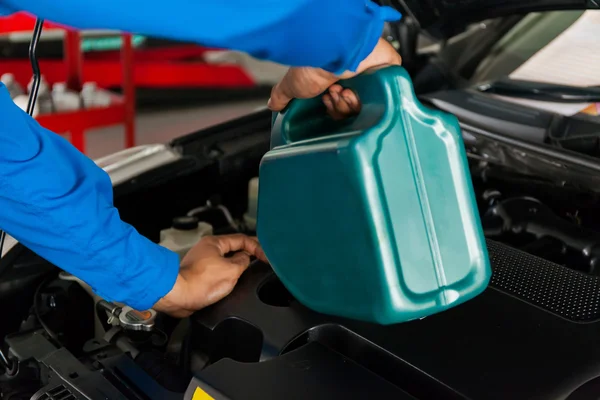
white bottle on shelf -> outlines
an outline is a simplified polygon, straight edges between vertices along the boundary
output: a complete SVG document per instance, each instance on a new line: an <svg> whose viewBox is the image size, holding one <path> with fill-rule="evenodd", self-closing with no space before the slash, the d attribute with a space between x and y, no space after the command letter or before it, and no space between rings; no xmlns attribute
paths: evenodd
<svg viewBox="0 0 600 400"><path fill-rule="evenodd" d="M39 110L39 114L49 114L53 112L54 108L52 96L49 85L42 74L40 77L40 82L36 102L36 106ZM33 80L33 76L27 87L29 95L31 94L34 78Z"/></svg>
<svg viewBox="0 0 600 400"><path fill-rule="evenodd" d="M55 112L64 112L73 111L77 110L81 108L81 99L79 95L75 92L68 89L65 82L58 82L53 85L52 92L52 97L54 105Z"/></svg>
<svg viewBox="0 0 600 400"><path fill-rule="evenodd" d="M29 100L29 96L26 94L22 94L17 96L12 101L20 108L24 111L27 112L27 107ZM40 106L36 103L33 110L33 116L34 118L38 116L40 112L39 107Z"/></svg>
<svg viewBox="0 0 600 400"><path fill-rule="evenodd" d="M82 87L81 96L85 108L106 107L111 104L111 96L109 92L103 90L98 88L96 82L85 82Z"/></svg>
<svg viewBox="0 0 600 400"><path fill-rule="evenodd" d="M20 95L24 94L23 88L19 84L15 79L14 75L11 73L5 73L0 77L0 81L5 85L12 99L13 99Z"/></svg>

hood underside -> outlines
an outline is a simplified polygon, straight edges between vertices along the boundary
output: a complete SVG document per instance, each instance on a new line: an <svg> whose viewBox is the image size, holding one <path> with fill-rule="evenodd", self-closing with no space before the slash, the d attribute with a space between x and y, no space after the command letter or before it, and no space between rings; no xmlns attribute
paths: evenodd
<svg viewBox="0 0 600 400"><path fill-rule="evenodd" d="M382 4L393 6L402 12L406 17L410 17L416 21L422 29L426 30L431 35L438 38L446 38L463 31L467 25L486 19L533 12L569 10L600 9L600 0L381 0Z"/></svg>

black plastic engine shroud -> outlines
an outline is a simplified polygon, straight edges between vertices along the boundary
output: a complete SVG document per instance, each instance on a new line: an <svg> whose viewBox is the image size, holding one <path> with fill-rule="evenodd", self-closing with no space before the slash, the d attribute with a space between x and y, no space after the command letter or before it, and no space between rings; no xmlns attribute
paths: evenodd
<svg viewBox="0 0 600 400"><path fill-rule="evenodd" d="M242 278L233 293L223 301L192 316L192 339L189 350L208 354L212 364L195 374L199 380L232 399L309 398L364 398L366 387L378 398L456 399L585 399L598 390L600 371L600 278L582 274L495 242L487 241L494 274L490 286L481 296L448 311L417 321L385 327L318 314L296 302L277 280L268 266L257 262ZM349 381L340 380L340 365L346 365L342 371ZM302 380L297 377L299 369L303 371ZM330 361L332 353L340 362ZM306 369L296 367L301 360Z"/></svg>

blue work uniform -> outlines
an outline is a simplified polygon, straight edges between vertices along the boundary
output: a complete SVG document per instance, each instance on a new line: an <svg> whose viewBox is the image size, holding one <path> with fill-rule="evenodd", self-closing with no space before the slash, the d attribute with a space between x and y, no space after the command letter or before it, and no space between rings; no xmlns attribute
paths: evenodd
<svg viewBox="0 0 600 400"><path fill-rule="evenodd" d="M91 160L58 135L46 130L13 103L6 88L0 83L0 227L30 249L57 266L87 282L97 294L111 301L119 301L138 309L150 308L173 288L178 272L179 260L176 254L150 241L121 219L113 203L112 185L108 175ZM384 22L400 19L400 14L390 8L378 6L369 0L120 0L87 1L73 0L0 0L0 13L5 15L19 11L26 11L48 20L83 29L114 29L217 47L244 51L256 57L287 65L320 67L332 72L355 70L360 62L371 52L382 32Z"/></svg>

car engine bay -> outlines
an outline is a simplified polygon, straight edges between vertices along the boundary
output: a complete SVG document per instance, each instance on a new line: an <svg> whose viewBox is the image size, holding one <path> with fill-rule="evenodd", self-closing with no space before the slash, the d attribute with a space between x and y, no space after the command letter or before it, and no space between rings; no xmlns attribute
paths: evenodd
<svg viewBox="0 0 600 400"><path fill-rule="evenodd" d="M529 175L494 160L490 139L465 130L471 173L493 270L491 286L480 296L449 311L417 321L384 327L317 314L303 307L289 294L267 265L256 263L244 274L232 295L182 321L162 315L143 313L96 299L87 287L19 245L0 261L0 294L3 319L0 334L4 338L0 366L0 391L3 399L67 399L92 398L128 399L181 398L193 377L233 398L279 398L287 392L280 380L292 379L290 385L326 398L343 393L355 395L368 390L398 398L519 398L584 398L600 374L600 351L597 344L597 323L600 317L600 218L598 192L552 175ZM160 241L160 231L170 227L174 218L190 215L210 225L215 234L237 232L253 233L243 215L248 212L249 182L257 175L259 162L269 143L269 112L263 111L184 137L170 144L183 155L182 159L115 186L115 203L123 219L154 241ZM342 375L326 380L293 374L323 374L322 367ZM335 380L356 375L356 385ZM529 164L545 164L530 156ZM304 360L314 368L297 367ZM486 140L485 152L476 147Z"/></svg>

